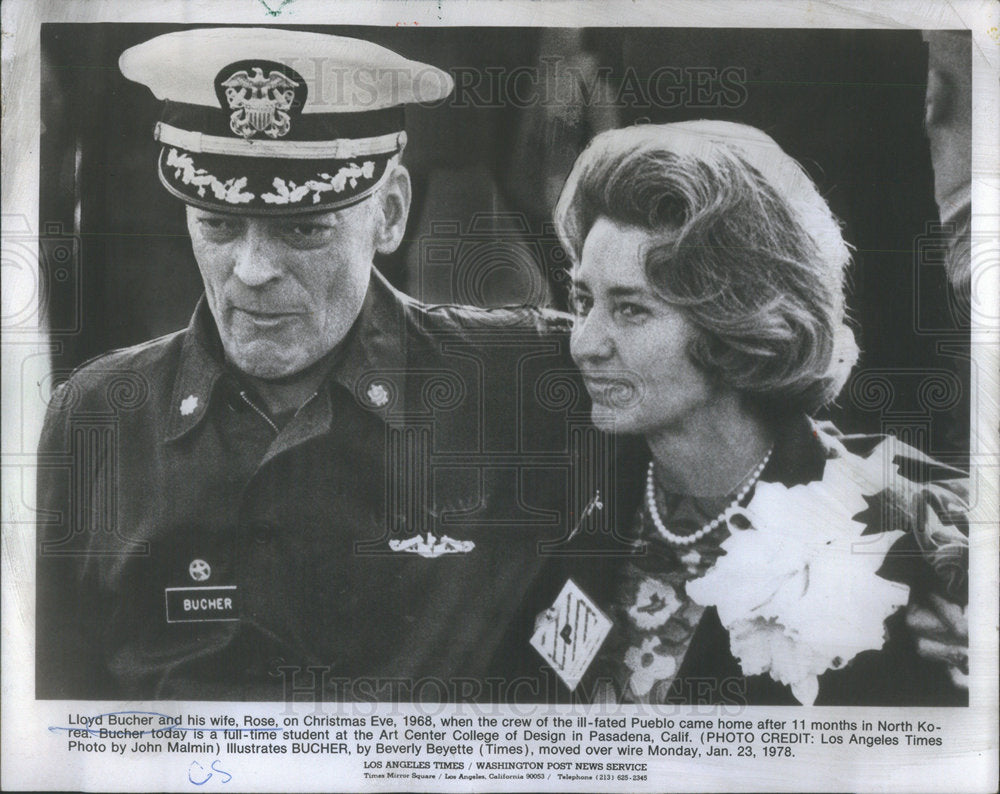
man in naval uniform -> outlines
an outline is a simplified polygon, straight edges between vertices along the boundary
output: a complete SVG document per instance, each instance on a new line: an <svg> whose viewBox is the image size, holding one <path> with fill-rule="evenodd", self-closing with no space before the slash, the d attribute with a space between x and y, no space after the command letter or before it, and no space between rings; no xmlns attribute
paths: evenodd
<svg viewBox="0 0 1000 794"><path fill-rule="evenodd" d="M53 395L40 446L36 693L39 698L161 699L546 700L547 679L528 642L536 615L563 583L545 579L539 543L566 534L573 457L589 413L567 354L567 326L562 316L536 309L426 308L394 290L372 266L374 255L392 253L403 239L411 187L400 158L405 144L403 105L444 99L453 87L448 74L361 40L272 29L204 29L164 35L126 51L119 61L125 77L146 84L166 108L156 130L161 184L186 205L187 224L205 291L186 330L92 360Z"/></svg>

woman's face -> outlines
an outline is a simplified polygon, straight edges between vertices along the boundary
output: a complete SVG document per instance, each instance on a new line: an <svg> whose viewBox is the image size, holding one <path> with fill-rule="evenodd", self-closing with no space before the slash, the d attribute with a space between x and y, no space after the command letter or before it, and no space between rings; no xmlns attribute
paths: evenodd
<svg viewBox="0 0 1000 794"><path fill-rule="evenodd" d="M709 407L720 391L690 360L686 351L696 331L682 313L659 298L651 288L644 271L644 252L654 241L653 235L638 227L623 225L602 217L595 222L584 243L580 262L573 274L572 305L575 317L570 349L593 400L593 421L599 428L646 436L677 426Z"/></svg>

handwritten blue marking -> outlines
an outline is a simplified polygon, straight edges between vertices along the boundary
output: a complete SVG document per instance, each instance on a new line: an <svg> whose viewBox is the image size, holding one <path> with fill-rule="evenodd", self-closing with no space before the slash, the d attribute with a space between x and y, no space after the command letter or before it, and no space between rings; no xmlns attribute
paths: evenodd
<svg viewBox="0 0 1000 794"><path fill-rule="evenodd" d="M272 9L266 0L258 0L264 6L266 13L273 17L279 16L282 10L291 0L283 0L277 9Z"/></svg>
<svg viewBox="0 0 1000 794"><path fill-rule="evenodd" d="M233 775L218 766L221 760L215 759L211 765L211 771L206 772L203 766L196 760L192 760L188 768L188 781L197 786L202 786L214 777L213 773L218 773L226 776L226 780L220 780L223 785L233 780ZM201 780L195 780L192 776L192 767L196 767L204 774L208 775Z"/></svg>
<svg viewBox="0 0 1000 794"><path fill-rule="evenodd" d="M191 777L191 767L196 767L204 773L204 769L199 762L195 760L190 763L188 769L188 781L197 786L201 786L208 782L212 777L212 773L210 771L203 780L197 781Z"/></svg>
<svg viewBox="0 0 1000 794"><path fill-rule="evenodd" d="M275 731L284 733L286 729L273 726L243 728L235 726L182 726L171 724L166 724L144 730L135 729L142 735L158 731L174 730L179 731L205 731L258 732ZM154 716L174 720L174 716L157 712L141 711L117 711L95 715L94 719L105 716L134 715ZM98 728L92 728L78 725L76 726L49 726L48 731L55 733L62 731L85 731L89 734L99 735L101 729L108 729L109 725ZM133 730L132 726L117 726L111 730L122 729Z"/></svg>
<svg viewBox="0 0 1000 794"><path fill-rule="evenodd" d="M214 771L227 776L226 780L220 781L224 784L229 782L234 777L229 773L222 769L215 766L220 763L220 759L215 759L212 763L211 767Z"/></svg>

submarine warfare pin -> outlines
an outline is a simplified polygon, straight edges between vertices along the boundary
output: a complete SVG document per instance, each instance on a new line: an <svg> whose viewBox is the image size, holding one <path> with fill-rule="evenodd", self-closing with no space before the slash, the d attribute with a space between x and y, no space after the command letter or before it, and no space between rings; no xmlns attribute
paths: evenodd
<svg viewBox="0 0 1000 794"><path fill-rule="evenodd" d="M402 540L393 539L388 541L390 548L394 551L406 553L414 553L426 558L435 558L447 554L465 554L475 549L475 543L470 540L456 540L446 536L436 536L429 531L425 535L419 535Z"/></svg>

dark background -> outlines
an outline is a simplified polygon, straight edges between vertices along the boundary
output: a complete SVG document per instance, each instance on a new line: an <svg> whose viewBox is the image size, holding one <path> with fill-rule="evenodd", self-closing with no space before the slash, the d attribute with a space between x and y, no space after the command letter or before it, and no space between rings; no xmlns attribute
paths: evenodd
<svg viewBox="0 0 1000 794"><path fill-rule="evenodd" d="M439 285L420 291L417 277L433 222L452 222L433 238L474 263L477 240L494 252L529 251L555 306L564 305L564 260L547 226L552 191L586 141L603 126L717 117L762 127L808 170L844 225L846 239L856 248L849 307L863 354L851 383L829 415L846 431L896 431L929 453L961 464L968 449L969 395L952 387L969 388L968 360L941 347L968 348L966 320L939 264L943 243L931 225L937 220L930 155L923 124L928 58L920 31L667 29L551 30L523 28L300 27L367 39L460 76L539 65L539 57L566 53L588 69L609 68L603 89L622 100L614 108L541 106L513 101L468 101L407 109L409 142L404 160L413 174L415 201L402 250L378 264L394 284L430 300L449 300L448 290ZM185 326L202 287L185 229L183 206L159 185L152 129L161 108L146 88L122 78L116 60L127 47L183 26L135 24L42 25L42 105L40 226L43 230L43 303L55 343L53 365L58 377L98 353L146 340ZM647 101L640 95L645 81L660 66L742 69L744 91L738 102L703 101L692 91L673 102ZM539 296L514 268L507 283L494 280L458 298L493 303ZM61 245L67 234L76 237L74 267L55 269L46 253ZM498 213L514 213L514 229L489 222ZM490 93L481 86L462 95L467 100Z"/></svg>

